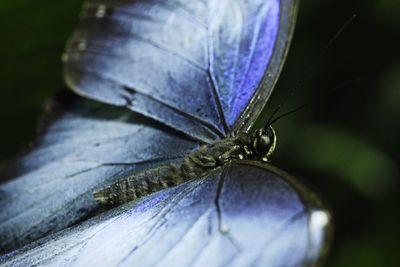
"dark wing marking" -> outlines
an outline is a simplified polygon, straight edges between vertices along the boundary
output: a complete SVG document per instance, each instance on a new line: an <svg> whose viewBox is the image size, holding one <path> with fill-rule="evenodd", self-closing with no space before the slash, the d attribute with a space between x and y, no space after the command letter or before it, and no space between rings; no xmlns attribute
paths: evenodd
<svg viewBox="0 0 400 267"><path fill-rule="evenodd" d="M199 140L206 142L218 139L243 126L233 126L236 122L242 125L248 119L249 111L240 120L239 117L251 101L259 112L259 102L265 103L265 99L270 93L281 64L271 64L271 59L282 59L290 36L288 23L293 21L294 0L194 0L189 2L181 0L141 0L107 1L91 0L84 8L80 25L70 40L64 57L65 65L65 78L71 89L81 95L115 105L124 106L169 125ZM142 102L152 106L155 101L161 109L146 110L143 105L137 105L133 102L139 95L148 97ZM172 113L179 113L180 117L173 120L167 120L171 115L165 115L165 109ZM264 76L264 87L256 91ZM125 88L129 88L135 94L127 94ZM204 127L212 133L206 133Z"/></svg>
<svg viewBox="0 0 400 267"><path fill-rule="evenodd" d="M84 87L90 89L83 95L86 96L90 95L93 96L106 94L113 88L120 91L120 93L115 100L120 101L122 105L134 110L140 109L140 113L150 118L163 121L163 123L174 128L178 127L182 127L184 133L196 139L206 143L209 143L222 137L220 133L210 130L214 127L206 122L201 122L192 119L190 115L160 102L151 96L143 94L129 87L124 87L120 88L112 81L108 80L93 73L86 71L84 76L81 76L82 72L71 67L69 71L70 75L70 78L80 80L80 84ZM111 94L107 101L113 101L114 99ZM93 80L96 80L97 84L96 87L93 87ZM148 81L142 81L147 84L148 84Z"/></svg>
<svg viewBox="0 0 400 267"><path fill-rule="evenodd" d="M14 249L48 233L60 230L85 217L97 207L92 195L93 189L108 185L121 176L182 157L189 151L199 145L181 137L176 132L150 121L142 116L126 110L79 98L71 93L65 93L45 116L35 146L28 152L11 163L0 174L1 179L10 180L0 186L0 251Z"/></svg>
<svg viewBox="0 0 400 267"><path fill-rule="evenodd" d="M46 265L89 266L270 266L314 266L319 260L326 245L326 236L329 223L329 215L315 199L309 199L311 193L300 187L284 174L265 164L252 163L229 166L210 175L206 178L192 181L175 188L164 190L139 201L120 207L58 234L50 237L3 258L3 266Z"/></svg>

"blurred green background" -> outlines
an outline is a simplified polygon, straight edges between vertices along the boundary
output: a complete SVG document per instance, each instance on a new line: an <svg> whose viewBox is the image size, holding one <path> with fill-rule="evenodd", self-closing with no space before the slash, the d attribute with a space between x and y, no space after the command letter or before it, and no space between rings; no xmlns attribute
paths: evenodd
<svg viewBox="0 0 400 267"><path fill-rule="evenodd" d="M308 102L313 102L308 107L277 122L275 126L279 140L275 164L298 177L321 195L335 215L335 235L331 252L327 260L327 266L400 266L398 240L400 236L399 181L400 143L400 58L399 48L400 22L400 0L303 0L301 4L295 37L283 72L274 94L258 123L262 124L274 108L293 90L281 112L287 111ZM77 22L82 0L35 0L1 0L0 5L0 118L2 126L0 133L0 161L13 156L34 137L37 119L41 111L42 103L63 86L60 58L66 40ZM354 13L358 16L323 55L323 51L338 30Z"/></svg>

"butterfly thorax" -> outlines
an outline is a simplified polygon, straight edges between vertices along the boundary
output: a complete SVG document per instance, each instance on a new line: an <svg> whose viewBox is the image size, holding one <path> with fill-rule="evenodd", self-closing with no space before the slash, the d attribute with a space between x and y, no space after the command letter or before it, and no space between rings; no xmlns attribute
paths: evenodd
<svg viewBox="0 0 400 267"><path fill-rule="evenodd" d="M200 147L199 149L187 156L180 167L181 172L180 175L186 176L191 178L215 168L222 166L233 160L244 160L242 159L270 162L276 143L276 138L275 133L272 127L270 127L266 130L262 129L257 130L252 133L240 133L234 137L230 137L214 143Z"/></svg>

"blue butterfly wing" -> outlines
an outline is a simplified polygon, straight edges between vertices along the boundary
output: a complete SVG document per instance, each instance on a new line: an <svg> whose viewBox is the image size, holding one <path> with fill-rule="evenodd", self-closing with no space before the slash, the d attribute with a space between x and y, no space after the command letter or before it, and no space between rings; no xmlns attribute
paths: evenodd
<svg viewBox="0 0 400 267"><path fill-rule="evenodd" d="M319 200L315 199L310 192L287 175L269 165L251 162L241 163L228 166L201 179L186 183L178 187L158 192L135 203L130 203L45 239L3 258L2 266L50 265L55 266L285 266L314 266L319 262L326 247L326 242L329 235L329 213L321 207Z"/></svg>
<svg viewBox="0 0 400 267"><path fill-rule="evenodd" d="M100 215L90 220L78 224L96 208L92 195L93 190L127 175L183 156L199 144L136 114L106 105L72 97L71 102L54 110L43 127L36 147L12 164L2 175L14 179L0 187L0 237L2 250L10 250L76 223L74 227L49 236L0 259L3 266L50 265L147 266L151 265L168 266L210 265L218 266L308 266L318 262L325 249L329 224L329 215L311 193L297 184L293 179L270 166L253 163L233 164L204 178L189 182L179 187L159 192L146 198ZM295 7L293 0L167 1L156 0L118 1L93 1L85 5L80 26L70 41L64 57L66 79L71 88L81 95L109 104L126 107L174 128L199 141L210 142L240 130L246 131L260 111L271 91L283 62L292 31Z"/></svg>
<svg viewBox="0 0 400 267"><path fill-rule="evenodd" d="M124 106L161 122L204 142L210 142L239 130L247 130L262 108L271 92L280 70L291 35L296 7L294 0L197 0L193 1L173 0L100 1L92 0L87 3L83 10L80 25L70 40L64 56L66 80L71 89L81 95L113 105Z"/></svg>
<svg viewBox="0 0 400 267"><path fill-rule="evenodd" d="M69 92L59 96L47 109L46 114L43 118L37 139L33 148L10 164L0 173L1 180L11 180L0 185L0 252L17 248L49 233L63 229L88 216L97 206L92 195L94 189L112 183L120 176L145 169L182 156L199 145L180 136L175 132L156 124L138 114L78 97Z"/></svg>

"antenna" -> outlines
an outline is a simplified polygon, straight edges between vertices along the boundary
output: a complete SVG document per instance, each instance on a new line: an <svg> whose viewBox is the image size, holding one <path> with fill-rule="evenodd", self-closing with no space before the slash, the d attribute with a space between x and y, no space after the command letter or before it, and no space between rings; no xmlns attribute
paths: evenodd
<svg viewBox="0 0 400 267"><path fill-rule="evenodd" d="M266 129L277 121L281 119L299 111L309 106L313 105L316 101L316 99L313 100L298 107L290 111L284 113L276 117L271 121L268 121L265 127L265 129ZM361 82L360 81L359 77L354 79L350 80L342 83L332 89L330 93L327 97L344 88L348 87L353 84Z"/></svg>
<svg viewBox="0 0 400 267"><path fill-rule="evenodd" d="M307 104L304 104L292 110L282 114L273 119L270 123L269 121L266 127L265 127L266 129L277 121L281 119L282 118L286 117L310 105L310 103L305 103Z"/></svg>
<svg viewBox="0 0 400 267"><path fill-rule="evenodd" d="M354 13L336 33L331 39L319 55L317 61L310 65L310 66L303 76L306 77L298 81L297 84L288 91L283 100L271 114L267 121L267 125L271 125L279 119L283 117L287 116L309 105L305 104L291 111L285 113L274 118L284 105L287 101L290 96L294 94L295 90L296 90L306 81L314 78L315 74L314 70L316 66L321 64L322 60L321 58L325 57L327 53L334 43L356 18L358 16ZM346 86L341 86L333 90L333 92L340 88ZM355 81L352 79L351 83Z"/></svg>

